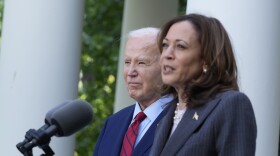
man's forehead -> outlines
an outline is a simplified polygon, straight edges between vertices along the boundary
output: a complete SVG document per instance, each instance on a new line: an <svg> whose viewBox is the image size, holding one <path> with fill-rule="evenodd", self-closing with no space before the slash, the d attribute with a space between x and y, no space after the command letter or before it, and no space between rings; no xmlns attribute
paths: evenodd
<svg viewBox="0 0 280 156"><path fill-rule="evenodd" d="M125 52L125 56L126 58L130 58L134 57L132 58L145 59L151 59L158 56L155 54L157 53L149 51L137 50L129 50Z"/></svg>
<svg viewBox="0 0 280 156"><path fill-rule="evenodd" d="M145 35L147 36L136 37L132 37L128 38L126 45L126 46L133 47L144 47L152 44L156 44L157 38L156 40L156 36L150 35Z"/></svg>
<svg viewBox="0 0 280 156"><path fill-rule="evenodd" d="M139 48L133 47L129 48L129 47L125 49L125 55L132 55L147 56L158 56L160 55L160 51L159 50L156 46L157 45L147 45L143 47L137 47Z"/></svg>
<svg viewBox="0 0 280 156"><path fill-rule="evenodd" d="M145 36L147 37L133 38L128 39L128 41L125 48L125 52L124 52L126 57L135 57L146 59L146 57L153 57L153 58L158 56L159 55L160 55L159 49L157 47L156 42L156 38L152 36L149 37Z"/></svg>

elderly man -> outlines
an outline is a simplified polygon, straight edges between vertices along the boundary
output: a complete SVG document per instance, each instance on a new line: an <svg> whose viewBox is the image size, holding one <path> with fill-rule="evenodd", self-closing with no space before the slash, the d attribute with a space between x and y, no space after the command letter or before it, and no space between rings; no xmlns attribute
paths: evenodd
<svg viewBox="0 0 280 156"><path fill-rule="evenodd" d="M167 104L173 100L173 96L170 90L164 88L161 77L161 69L159 61L160 55L160 51L156 44L157 39L157 35L159 31L157 28L144 28L136 30L129 33L125 49L124 62L125 62L124 69L124 77L130 98L131 96L136 102L136 103L121 110L108 118L100 134L94 150L94 156L128 156L132 155L134 156L138 155L140 156L149 155L150 150L153 142L155 130L160 120L166 113L169 106Z"/></svg>

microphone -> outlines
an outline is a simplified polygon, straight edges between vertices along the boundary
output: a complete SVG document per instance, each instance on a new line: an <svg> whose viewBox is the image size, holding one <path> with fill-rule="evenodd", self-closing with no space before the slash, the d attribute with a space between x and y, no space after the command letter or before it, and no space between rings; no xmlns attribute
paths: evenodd
<svg viewBox="0 0 280 156"><path fill-rule="evenodd" d="M63 103L54 110L52 110L47 113L51 114L51 125L56 125L57 129L56 137L57 136L67 136L71 135L85 126L89 124L93 117L93 113L91 105L84 101L80 100L75 100L68 103ZM48 118L46 114L46 119Z"/></svg>
<svg viewBox="0 0 280 156"><path fill-rule="evenodd" d="M85 126L89 124L93 117L93 113L91 105L86 102L82 100L77 99L77 100L66 101L59 105L48 111L45 117L45 125L44 125L36 131L37 130L31 129L26 132L25 139L24 141L19 143L16 145L19 151L26 156L32 155L32 148L36 146L43 149L47 155L53 155L54 153L49 146L50 138L55 135L59 137L69 136L81 129Z"/></svg>
<svg viewBox="0 0 280 156"><path fill-rule="evenodd" d="M67 101L66 101L62 103L48 111L45 117L45 122L47 125L51 125L52 115L56 110L60 108L65 106L67 104L71 102L73 100L69 100Z"/></svg>

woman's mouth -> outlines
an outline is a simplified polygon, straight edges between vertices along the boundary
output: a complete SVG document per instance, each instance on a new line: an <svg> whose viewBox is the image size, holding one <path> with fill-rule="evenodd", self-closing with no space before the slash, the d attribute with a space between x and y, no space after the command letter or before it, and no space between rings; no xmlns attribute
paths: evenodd
<svg viewBox="0 0 280 156"><path fill-rule="evenodd" d="M173 67L168 65L164 65L163 68L162 72L164 73L162 74L168 74L174 71L176 69L174 68Z"/></svg>

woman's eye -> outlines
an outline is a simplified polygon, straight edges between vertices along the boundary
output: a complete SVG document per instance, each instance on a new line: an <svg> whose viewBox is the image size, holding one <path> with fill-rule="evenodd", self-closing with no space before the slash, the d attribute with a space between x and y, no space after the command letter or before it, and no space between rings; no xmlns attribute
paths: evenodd
<svg viewBox="0 0 280 156"><path fill-rule="evenodd" d="M162 43L162 48L167 48L168 46L168 44L166 43Z"/></svg>
<svg viewBox="0 0 280 156"><path fill-rule="evenodd" d="M181 49L185 49L187 48L183 45L179 44L176 46Z"/></svg>

